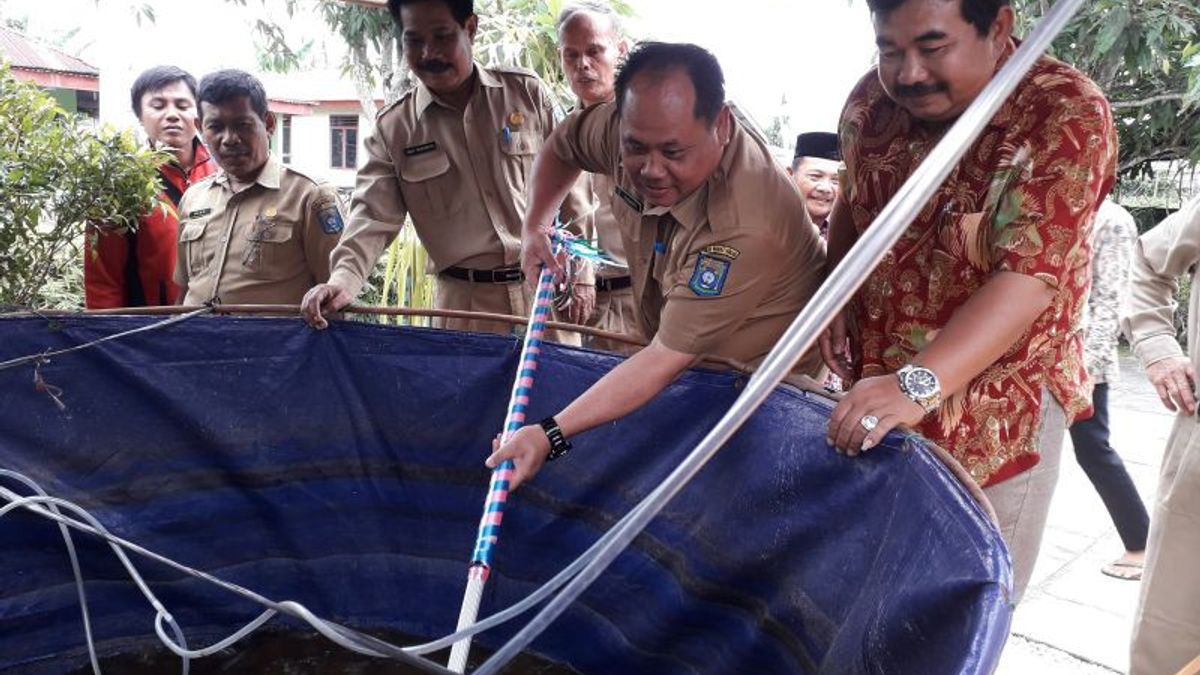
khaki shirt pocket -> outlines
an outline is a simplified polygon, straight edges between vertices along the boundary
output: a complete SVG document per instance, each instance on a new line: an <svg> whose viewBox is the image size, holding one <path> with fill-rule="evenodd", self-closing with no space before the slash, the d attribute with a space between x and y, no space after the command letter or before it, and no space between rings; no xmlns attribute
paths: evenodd
<svg viewBox="0 0 1200 675"><path fill-rule="evenodd" d="M209 219L193 221L184 221L181 225L179 237L189 276L194 277L201 275L206 268L211 264L215 247L215 242L204 240L204 235Z"/></svg>
<svg viewBox="0 0 1200 675"><path fill-rule="evenodd" d="M501 131L499 138L506 183L511 190L524 194L528 178L531 172L533 162L543 143L542 137L534 131L528 130L510 132L507 138Z"/></svg>
<svg viewBox="0 0 1200 675"><path fill-rule="evenodd" d="M415 220L439 220L449 217L453 211L455 187L452 180L450 159L443 149L438 148L432 151L409 157L402 158L399 169L403 197L407 208Z"/></svg>
<svg viewBox="0 0 1200 675"><path fill-rule="evenodd" d="M245 252L242 257L242 264L253 277L264 279L289 279L296 274L296 265L304 263L300 246L294 241L296 228L294 223L277 220L268 227L254 227L247 236Z"/></svg>

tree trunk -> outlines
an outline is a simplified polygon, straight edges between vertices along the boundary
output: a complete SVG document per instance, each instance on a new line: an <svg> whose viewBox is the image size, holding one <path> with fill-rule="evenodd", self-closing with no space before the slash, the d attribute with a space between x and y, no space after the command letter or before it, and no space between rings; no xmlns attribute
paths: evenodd
<svg viewBox="0 0 1200 675"><path fill-rule="evenodd" d="M366 122L360 134L364 136L373 132L375 118L378 111L371 74L371 66L365 43L361 42L351 47L352 71L356 92L360 102Z"/></svg>

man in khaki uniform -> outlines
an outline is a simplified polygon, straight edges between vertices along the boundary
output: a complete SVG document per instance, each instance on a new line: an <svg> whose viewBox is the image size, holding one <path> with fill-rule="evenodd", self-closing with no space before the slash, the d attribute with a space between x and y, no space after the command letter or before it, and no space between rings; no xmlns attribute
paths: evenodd
<svg viewBox="0 0 1200 675"><path fill-rule="evenodd" d="M374 133L364 141L369 161L359 170L346 231L333 255L330 282L316 287L304 298L303 313L312 326L324 327L322 313L340 310L357 296L380 255L399 231L407 213L429 255L431 272L437 272L434 307L527 316L532 295L524 285L519 264L520 226L525 206L526 181L535 156L554 125L552 99L535 74L513 69L480 67L471 57L478 21L470 0L390 0L388 8L401 31L405 57L420 83L400 100L379 113ZM514 330L510 324L460 319L435 320L436 327L509 334ZM572 221L586 211L585 203L571 202L563 218ZM592 283L589 268L579 281Z"/></svg>
<svg viewBox="0 0 1200 675"><path fill-rule="evenodd" d="M567 5L557 19L561 64L581 108L613 100L617 65L628 53L628 43L622 35L619 17L608 4L597 0L584 0ZM631 278L628 271L624 245L614 213L615 185L610 177L600 173L585 175L596 206L589 234L597 240L598 246L620 266L601 266L596 270L595 291L595 310L585 324L606 331L640 337ZM603 338L585 338L583 343L590 348L629 353L637 349L631 345Z"/></svg>
<svg viewBox="0 0 1200 675"><path fill-rule="evenodd" d="M653 339L650 345L627 359L557 415L521 429L488 459L489 467L509 458L516 463L513 486L533 475L549 455L558 456L568 448L566 438L621 417L645 404L705 353L758 365L817 289L823 276L824 248L805 211L801 197L760 139L738 126L725 102L721 69L712 55L695 45L648 43L633 50L616 81L616 100L574 113L555 133L535 164L531 198L524 231L524 265L554 264L545 230L555 204L581 170L611 175L620 202L614 205L627 250L642 331ZM804 358L798 370L810 374L820 367L815 353Z"/></svg>
<svg viewBox="0 0 1200 675"><path fill-rule="evenodd" d="M1131 643L1130 675L1152 675L1197 672L1195 667L1200 661L1200 566L1195 558L1200 550L1200 425L1197 415L1196 374L1200 366L1200 196L1195 197L1163 222L1140 236L1134 250L1130 289L1120 323L1165 408L1177 415L1162 460L1150 525L1148 545ZM1191 279L1185 351L1178 342L1175 324L1179 278L1186 275Z"/></svg>
<svg viewBox="0 0 1200 675"><path fill-rule="evenodd" d="M344 227L339 199L334 189L284 166L269 151L269 137L276 125L260 81L245 72L225 69L203 77L198 92L201 133L222 171L189 188L179 204L180 235L175 274L182 304L194 305L217 301L223 304L298 304L308 289L329 278L329 257Z"/></svg>

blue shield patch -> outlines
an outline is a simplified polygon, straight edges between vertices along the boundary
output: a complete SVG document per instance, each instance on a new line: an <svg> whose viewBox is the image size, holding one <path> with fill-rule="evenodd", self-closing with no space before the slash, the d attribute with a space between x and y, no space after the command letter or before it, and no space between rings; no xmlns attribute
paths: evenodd
<svg viewBox="0 0 1200 675"><path fill-rule="evenodd" d="M335 204L332 204L320 210L318 216L323 232L330 235L341 233L344 228L344 224L340 213Z"/></svg>
<svg viewBox="0 0 1200 675"><path fill-rule="evenodd" d="M705 253L700 253L688 286L697 296L708 297L720 296L732 264L730 260Z"/></svg>

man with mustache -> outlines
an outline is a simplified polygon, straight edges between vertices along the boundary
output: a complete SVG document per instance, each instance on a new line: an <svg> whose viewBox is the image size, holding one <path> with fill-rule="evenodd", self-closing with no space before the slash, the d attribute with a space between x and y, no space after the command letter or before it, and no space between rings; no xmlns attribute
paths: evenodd
<svg viewBox="0 0 1200 675"><path fill-rule="evenodd" d="M1090 234L1095 213L1114 182L1118 141L1104 94L1080 72L1050 57L1040 58L953 171L821 341L823 355L833 372L855 383L832 414L828 432L831 445L853 456L870 449L899 424L911 427L949 451L981 485L995 509L1014 564L1014 602L1019 600L1031 575L1055 484L1065 426L1090 414L1090 384L1084 364L1081 319L1090 282ZM1014 14L1007 0L869 0L879 51L878 65L853 90L842 114L840 137L847 176L830 220L829 268L837 264L940 139L1012 55Z"/></svg>
<svg viewBox="0 0 1200 675"><path fill-rule="evenodd" d="M173 281L178 237L178 207L183 194L190 185L216 172L218 167L197 135L196 83L192 75L175 66L156 66L140 74L131 88L131 104L153 148L170 153L171 159L159 167L159 184L162 189L156 206L140 218L135 231L91 224L87 227L84 263L85 304L88 309L172 305L176 303L179 289Z"/></svg>
<svg viewBox="0 0 1200 675"><path fill-rule="evenodd" d="M302 306L303 315L314 327L326 327L324 315L348 305L359 293L381 253L401 229L407 215L429 255L431 272L436 272L434 305L438 308L525 316L530 312L531 294L524 284L519 262L521 216L525 206L526 181L535 155L554 126L553 100L541 81L531 72L506 68L486 68L473 62L472 50L479 23L470 0L389 0L388 9L400 31L405 56L419 83L399 101L379 113L373 134L366 139L367 163L359 170L347 230L333 256L331 279L309 291ZM509 324L479 319L434 319L435 327L509 334L515 329ZM571 200L562 217L579 233L578 217L587 211L586 200ZM572 303L572 318L581 321L590 310L590 296ZM593 282L590 267L573 282L590 287Z"/></svg>
<svg viewBox="0 0 1200 675"><path fill-rule="evenodd" d="M838 194L839 182L840 158L837 135L829 132L809 132L798 135L793 163L789 168L789 173L804 198L809 217L824 237L828 235L828 218Z"/></svg>
<svg viewBox="0 0 1200 675"><path fill-rule="evenodd" d="M269 139L275 128L275 116L267 109L267 98L259 80L239 70L221 70L203 77L199 87L199 118L203 137L223 171L188 189L180 205L180 234L175 279L181 290L182 304L195 305L212 302L224 304L298 304L308 289L329 278L329 257L344 227L340 201L333 186L318 182L284 165L269 150Z"/></svg>
<svg viewBox="0 0 1200 675"><path fill-rule="evenodd" d="M652 343L623 362L558 414L519 430L486 461L490 467L511 458L516 466L512 486L530 478L548 458L558 457L569 448L567 439L626 415L645 404L706 353L750 364L759 364L817 288L823 271L823 246L806 213L801 198L762 140L739 125L725 101L723 75L714 56L691 44L644 43L633 50L616 79L616 100L577 111L557 130L536 161L523 238L523 263L528 271L557 264L550 251L547 229L555 205L583 170L610 176L618 201L612 206L627 250L641 329ZM803 360L796 370L811 374L819 364L815 354Z"/></svg>
<svg viewBox="0 0 1200 675"><path fill-rule="evenodd" d="M622 35L620 18L609 5L597 0L587 0L566 6L558 17L557 26L561 64L581 109L613 99L617 64L628 53L628 42ZM601 249L620 266L602 266L596 271L594 312L586 321L587 325L612 332L638 336L631 276L626 268L625 248L613 213L616 198L612 181L603 174L587 174L585 177L596 204L591 231ZM602 338L585 338L586 347L628 353L632 351L631 345Z"/></svg>

